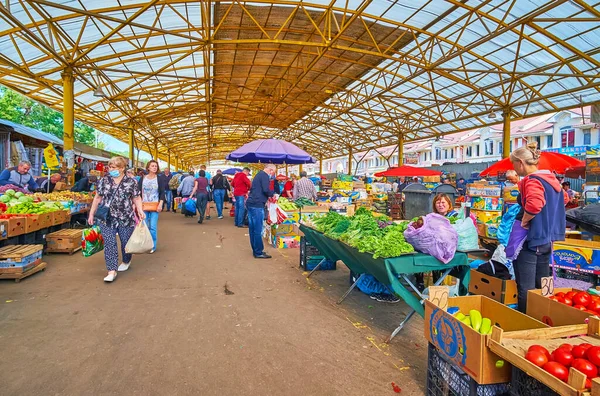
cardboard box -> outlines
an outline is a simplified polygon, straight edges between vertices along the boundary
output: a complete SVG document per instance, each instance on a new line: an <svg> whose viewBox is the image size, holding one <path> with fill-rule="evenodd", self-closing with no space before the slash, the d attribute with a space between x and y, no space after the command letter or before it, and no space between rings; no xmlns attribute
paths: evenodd
<svg viewBox="0 0 600 396"><path fill-rule="evenodd" d="M470 270L469 294L482 295L506 305L517 304L517 288L516 281L512 280L504 280L484 274L474 269Z"/></svg>
<svg viewBox="0 0 600 396"><path fill-rule="evenodd" d="M58 225L67 222L67 216L71 217L69 212L68 214L67 211L56 211L50 213L51 221L51 225Z"/></svg>
<svg viewBox="0 0 600 396"><path fill-rule="evenodd" d="M593 315L577 309L571 306L552 300L545 296L542 296L542 289L536 289L528 291L526 314L551 326L560 326L580 324L584 324L587 318ZM554 288L554 294L561 292L565 293L572 290L579 291L581 290L569 288Z"/></svg>
<svg viewBox="0 0 600 396"><path fill-rule="evenodd" d="M285 212L284 212L287 217L287 218L285 222L289 224L290 223L298 223L300 220L300 212L298 211L287 211Z"/></svg>
<svg viewBox="0 0 600 396"><path fill-rule="evenodd" d="M478 223L477 226L478 235L484 237L494 239L498 238L497 237L498 226L495 224L488 224Z"/></svg>
<svg viewBox="0 0 600 396"><path fill-rule="evenodd" d="M299 224L294 224L293 227L293 231L295 235L302 237L304 236L304 234L300 229Z"/></svg>
<svg viewBox="0 0 600 396"><path fill-rule="evenodd" d="M0 220L0 240L4 240L8 238L8 220Z"/></svg>
<svg viewBox="0 0 600 396"><path fill-rule="evenodd" d="M46 235L47 248L47 252L72 252L77 250L81 247L82 235L82 230L70 229L66 229L51 233Z"/></svg>
<svg viewBox="0 0 600 396"><path fill-rule="evenodd" d="M501 189L500 185L495 184L483 183L472 183L467 185L467 195L470 196L493 197L501 197Z"/></svg>
<svg viewBox="0 0 600 396"><path fill-rule="evenodd" d="M492 197L466 196L466 202L471 204L471 208L475 210L490 211L502 211L503 206L504 202L503 198Z"/></svg>
<svg viewBox="0 0 600 396"><path fill-rule="evenodd" d="M505 187L503 191L503 198L505 202L516 202L519 193L518 186L513 186L509 187Z"/></svg>
<svg viewBox="0 0 600 396"><path fill-rule="evenodd" d="M483 335L458 320L428 300L425 303L425 337L445 356L481 385L508 382L511 377L511 364L505 364L501 367L496 367L496 362L501 359L486 346L489 335ZM461 313L468 314L470 310L475 309L505 331L525 330L549 327L543 323L484 296L448 297L448 307L458 307Z"/></svg>
<svg viewBox="0 0 600 396"><path fill-rule="evenodd" d="M273 247L280 249L295 248L300 248L300 236L273 236L272 243Z"/></svg>
<svg viewBox="0 0 600 396"><path fill-rule="evenodd" d="M298 235L294 233L294 227L295 223L290 223L286 224L282 224L272 225L271 228L271 235L272 237L281 236L296 236Z"/></svg>
<svg viewBox="0 0 600 396"><path fill-rule="evenodd" d="M487 224L485 223L495 224L499 224L502 216L501 212L497 211L485 211L473 209L472 208L471 212L476 218L478 223Z"/></svg>
<svg viewBox="0 0 600 396"><path fill-rule="evenodd" d="M9 238L25 234L26 230L26 226L27 220L25 216L12 216L6 220L8 224L7 233L7 238Z"/></svg>
<svg viewBox="0 0 600 396"><path fill-rule="evenodd" d="M365 189L365 183L361 181L357 181L353 182L353 189Z"/></svg>
<svg viewBox="0 0 600 396"><path fill-rule="evenodd" d="M600 274L600 242L580 240L568 241L555 242L553 252L555 265L559 268L574 270L581 272L596 274Z"/></svg>
<svg viewBox="0 0 600 396"><path fill-rule="evenodd" d="M304 214L307 213L326 213L329 211L329 207L324 205L320 206L316 205L318 206L304 206L304 207L300 209L300 213Z"/></svg>

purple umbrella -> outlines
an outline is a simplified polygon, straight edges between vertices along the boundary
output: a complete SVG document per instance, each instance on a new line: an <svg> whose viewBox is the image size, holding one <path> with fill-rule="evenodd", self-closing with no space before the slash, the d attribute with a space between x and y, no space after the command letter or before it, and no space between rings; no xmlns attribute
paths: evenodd
<svg viewBox="0 0 600 396"><path fill-rule="evenodd" d="M245 163L261 163L288 164L296 164L315 163L316 159L293 144L282 140L274 139L260 139L246 144L229 154L225 159Z"/></svg>

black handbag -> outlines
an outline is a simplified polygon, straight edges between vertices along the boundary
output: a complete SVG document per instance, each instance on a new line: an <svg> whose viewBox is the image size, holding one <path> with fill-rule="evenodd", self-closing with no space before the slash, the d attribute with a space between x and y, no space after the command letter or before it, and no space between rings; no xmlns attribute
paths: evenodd
<svg viewBox="0 0 600 396"><path fill-rule="evenodd" d="M108 219L109 213L110 204L118 191L123 181L122 179L121 181L107 203L99 206L94 214L94 218L95 220L106 224Z"/></svg>

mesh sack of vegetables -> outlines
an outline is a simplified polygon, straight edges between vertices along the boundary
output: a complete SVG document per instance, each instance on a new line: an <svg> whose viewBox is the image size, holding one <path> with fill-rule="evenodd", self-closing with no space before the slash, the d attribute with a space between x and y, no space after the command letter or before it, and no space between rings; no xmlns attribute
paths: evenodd
<svg viewBox="0 0 600 396"><path fill-rule="evenodd" d="M432 213L418 219L410 224L404 233L405 240L412 245L416 250L434 257L443 263L446 264L452 260L456 252L458 241L458 236L457 232L452 226L447 218L438 214Z"/></svg>
<svg viewBox="0 0 600 396"><path fill-rule="evenodd" d="M477 230L475 226L470 218L464 219L459 219L451 226L457 231L458 237L457 250L464 251L475 250L479 248L479 238Z"/></svg>
<svg viewBox="0 0 600 396"><path fill-rule="evenodd" d="M88 257L93 255L103 250L104 248L104 242L103 237L98 226L93 226L90 228L84 229L82 233L82 252L84 257Z"/></svg>

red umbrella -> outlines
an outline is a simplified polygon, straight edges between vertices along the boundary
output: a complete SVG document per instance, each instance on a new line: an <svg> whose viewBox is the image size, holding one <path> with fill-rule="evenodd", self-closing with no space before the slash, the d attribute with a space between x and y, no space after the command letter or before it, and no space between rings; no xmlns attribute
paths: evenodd
<svg viewBox="0 0 600 396"><path fill-rule="evenodd" d="M563 154L552 152L542 152L539 162L538 167L541 170L547 170L555 172L559 174L564 174L567 168L581 166L585 166L585 162ZM502 174L509 170L515 170L509 158L505 158L481 172L480 176L497 176L498 174Z"/></svg>
<svg viewBox="0 0 600 396"><path fill-rule="evenodd" d="M586 167L587 166L583 165L582 166L578 166L567 168L565 171L565 177L570 178L576 179L579 178L585 178L586 172Z"/></svg>
<svg viewBox="0 0 600 396"><path fill-rule="evenodd" d="M288 177L286 175L280 174L275 178L279 181L289 180L288 179Z"/></svg>
<svg viewBox="0 0 600 396"><path fill-rule="evenodd" d="M400 177L423 176L440 176L443 172L423 168L404 165L399 167L392 167L385 171L376 173L374 176L379 177L385 176L390 177Z"/></svg>

